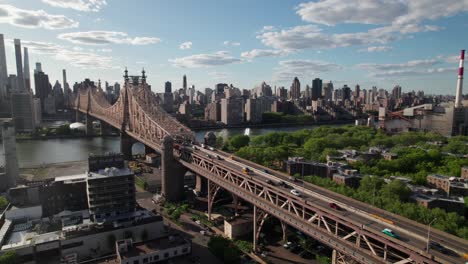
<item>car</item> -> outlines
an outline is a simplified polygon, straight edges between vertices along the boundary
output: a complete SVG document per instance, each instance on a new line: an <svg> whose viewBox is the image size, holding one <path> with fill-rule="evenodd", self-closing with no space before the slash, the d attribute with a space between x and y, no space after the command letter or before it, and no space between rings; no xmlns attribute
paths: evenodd
<svg viewBox="0 0 468 264"><path fill-rule="evenodd" d="M249 173L250 175L251 170L247 167L243 167L242 169L243 173L248 175Z"/></svg>
<svg viewBox="0 0 468 264"><path fill-rule="evenodd" d="M332 202L328 204L329 207L336 210L340 210L341 208L336 204Z"/></svg>
<svg viewBox="0 0 468 264"><path fill-rule="evenodd" d="M294 177L289 177L288 179L291 181L295 182L298 180Z"/></svg>
<svg viewBox="0 0 468 264"><path fill-rule="evenodd" d="M449 250L437 242L433 241L430 241L429 246L429 248L433 249L445 254L449 253ZM427 251L427 248L426 249Z"/></svg>
<svg viewBox="0 0 468 264"><path fill-rule="evenodd" d="M388 228L386 228L381 231L381 232L391 237L396 238L398 239L399 237L394 231Z"/></svg>
<svg viewBox="0 0 468 264"><path fill-rule="evenodd" d="M200 220L196 220L195 223L199 225L201 225L201 224Z"/></svg>
<svg viewBox="0 0 468 264"><path fill-rule="evenodd" d="M268 256L268 252L264 251L261 253L261 256L265 258L266 257Z"/></svg>
<svg viewBox="0 0 468 264"><path fill-rule="evenodd" d="M205 156L211 159L212 157L212 156L208 154Z"/></svg>
<svg viewBox="0 0 468 264"><path fill-rule="evenodd" d="M219 160L223 160L223 158L219 155L218 155L215 157Z"/></svg>
<svg viewBox="0 0 468 264"><path fill-rule="evenodd" d="M292 192L290 193L296 196L301 196L301 193L295 189L293 189L289 192Z"/></svg>
<svg viewBox="0 0 468 264"><path fill-rule="evenodd" d="M266 183L271 185L274 183L270 180L269 179L265 180Z"/></svg>
<svg viewBox="0 0 468 264"><path fill-rule="evenodd" d="M268 174L270 174L270 172L268 170L264 169L261 171Z"/></svg>
<svg viewBox="0 0 468 264"><path fill-rule="evenodd" d="M287 242L282 246L287 249L291 247L293 244L293 243L289 241Z"/></svg>
<svg viewBox="0 0 468 264"><path fill-rule="evenodd" d="M215 148L210 146L211 147L208 147L209 150L214 151L215 151Z"/></svg>

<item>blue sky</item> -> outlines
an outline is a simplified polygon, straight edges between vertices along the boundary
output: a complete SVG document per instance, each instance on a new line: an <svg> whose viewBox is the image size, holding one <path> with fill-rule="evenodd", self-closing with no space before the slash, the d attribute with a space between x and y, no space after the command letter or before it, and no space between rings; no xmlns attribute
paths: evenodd
<svg viewBox="0 0 468 264"><path fill-rule="evenodd" d="M189 86L193 84L200 90L220 82L231 83L237 87L250 89L264 81L272 85L289 87L294 77L298 76L302 85L309 84L317 77L334 82L336 86L360 84L362 88L378 87L390 89L398 83L406 90L423 90L427 93L455 94L459 51L468 47L468 0L349 0L345 1L333 0L310 1L256 0L217 1L213 0L143 0L127 1L105 0L0 0L0 32L5 36L8 68L9 74L15 74L15 66L12 39L20 38L24 46L29 47L31 71L38 60L52 81L61 80L61 69L67 69L69 84L88 78L110 82L121 81L124 67L128 67L130 74L138 74L144 66L154 91L162 91L166 80L172 81L174 89L182 86L182 74L187 74Z"/></svg>

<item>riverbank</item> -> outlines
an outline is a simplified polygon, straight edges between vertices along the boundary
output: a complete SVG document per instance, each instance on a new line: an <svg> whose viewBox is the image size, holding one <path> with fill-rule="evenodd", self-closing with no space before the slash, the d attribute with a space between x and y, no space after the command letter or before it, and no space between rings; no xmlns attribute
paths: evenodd
<svg viewBox="0 0 468 264"><path fill-rule="evenodd" d="M87 138L108 137L117 137L120 135L118 134L105 134L103 135L99 134L96 134L92 135L54 135L44 136L30 135L26 136L22 135L17 135L16 140L17 141L38 140L60 139L74 139Z"/></svg>
<svg viewBox="0 0 468 264"><path fill-rule="evenodd" d="M287 123L280 123L262 124L264 123L258 124L250 124L244 123L246 124L230 125L226 125L220 124L222 125L204 126L187 126L194 131L200 131L216 129L217 130L221 129L225 129L254 128L265 128L286 127L290 127L295 126L293 127L309 126L332 125L339 125L354 124L355 120L334 120L332 121L306 122L302 122L298 123L297 122Z"/></svg>

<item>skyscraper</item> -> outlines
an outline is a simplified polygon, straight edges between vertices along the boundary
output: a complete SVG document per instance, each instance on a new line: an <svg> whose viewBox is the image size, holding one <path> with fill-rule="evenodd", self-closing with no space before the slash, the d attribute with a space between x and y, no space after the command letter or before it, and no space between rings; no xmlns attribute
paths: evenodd
<svg viewBox="0 0 468 264"><path fill-rule="evenodd" d="M36 68L34 69L34 73L41 72L42 72L42 67L40 62L36 62Z"/></svg>
<svg viewBox="0 0 468 264"><path fill-rule="evenodd" d="M290 88L290 95L291 99L296 99L300 98L301 93L300 88L300 83L298 78L296 77L295 77L292 84Z"/></svg>
<svg viewBox="0 0 468 264"><path fill-rule="evenodd" d="M30 70L29 65L29 61L28 48L26 47L24 47L24 62L23 69L25 88L27 90L31 90Z"/></svg>
<svg viewBox="0 0 468 264"><path fill-rule="evenodd" d="M50 94L51 96L51 89L48 75L44 73L41 69L36 67L36 69L34 75L35 88L36 94L35 93L36 98L39 98L41 102L41 107L44 112L45 112L45 103L46 99ZM41 63L37 63L36 66L39 64Z"/></svg>
<svg viewBox="0 0 468 264"><path fill-rule="evenodd" d="M68 108L69 106L69 86L67 82L66 74L66 70L64 69L62 70L63 76L63 81L64 99L64 104L65 108ZM106 85L107 87L107 83L106 81Z"/></svg>
<svg viewBox="0 0 468 264"><path fill-rule="evenodd" d="M5 100L7 96L7 89L8 77L6 59L5 51L4 40L3 34L0 34L0 101Z"/></svg>
<svg viewBox="0 0 468 264"><path fill-rule="evenodd" d="M168 81L166 82L165 83L165 93L172 93L172 83Z"/></svg>
<svg viewBox="0 0 468 264"><path fill-rule="evenodd" d="M183 77L183 85L184 93L186 93L187 87L187 78L185 74Z"/></svg>
<svg viewBox="0 0 468 264"><path fill-rule="evenodd" d="M17 72L17 82L18 90L20 91L24 91L25 89L25 84L23 74L22 56L21 51L21 43L20 39L14 39L15 53L16 62Z"/></svg>
<svg viewBox="0 0 468 264"><path fill-rule="evenodd" d="M315 101L316 100L317 100L321 97L322 87L322 80L318 78L317 78L313 80L312 85L312 92L311 99Z"/></svg>

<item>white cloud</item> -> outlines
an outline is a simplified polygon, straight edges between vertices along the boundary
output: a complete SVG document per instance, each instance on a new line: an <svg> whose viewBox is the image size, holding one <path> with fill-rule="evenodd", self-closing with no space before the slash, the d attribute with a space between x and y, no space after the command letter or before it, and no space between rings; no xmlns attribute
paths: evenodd
<svg viewBox="0 0 468 264"><path fill-rule="evenodd" d="M369 72L371 77L387 79L389 78L404 77L410 77L440 73L452 72L456 73L456 67L436 67L437 65L445 63L450 61L452 57L439 57L435 59L413 60L402 63L396 64L387 64L365 63L355 65L359 68Z"/></svg>
<svg viewBox="0 0 468 264"><path fill-rule="evenodd" d="M447 17L468 10L468 1L464 0L447 0L443 1L437 0L420 0L416 1L410 0L402 0L398 1L392 0L349 0L345 1L335 0L321 0L316 2L301 3L298 7L297 12L304 21L327 25L333 25L343 23L378 24L416 24L426 20L433 20L442 17Z"/></svg>
<svg viewBox="0 0 468 264"><path fill-rule="evenodd" d="M225 41L224 40L223 45L228 46L240 46L240 43L239 42Z"/></svg>
<svg viewBox="0 0 468 264"><path fill-rule="evenodd" d="M20 27L29 28L43 28L53 30L58 29L75 28L79 26L79 22L73 20L62 15L53 15L48 13L43 10L28 10L17 8L13 6L9 5L0 5L0 23L5 23Z"/></svg>
<svg viewBox="0 0 468 264"><path fill-rule="evenodd" d="M342 70L342 68L340 65L333 63L321 61L307 60L286 60L284 61L280 61L278 66L275 70L273 77L274 81L292 81L294 77L309 79L315 78L318 73Z"/></svg>
<svg viewBox="0 0 468 264"><path fill-rule="evenodd" d="M107 5L106 0L42 0L42 2L43 2L50 5L54 7L67 8L73 9L78 11L91 12L89 11L97 12L105 6Z"/></svg>
<svg viewBox="0 0 468 264"><path fill-rule="evenodd" d="M327 49L332 48L353 46L357 45L384 44L400 39L405 34L428 31L435 31L440 29L439 27L431 26L407 25L392 25L371 29L365 32L345 33L327 34L322 32L318 26L314 25L303 25L281 30L265 32L257 36L265 45L278 49L285 50L298 50L314 48L317 49Z"/></svg>
<svg viewBox="0 0 468 264"><path fill-rule="evenodd" d="M242 61L240 59L232 57L227 51L219 51L214 53L208 54L198 54L185 57L177 58L169 60L174 66L185 68L195 68L224 65L234 63Z"/></svg>
<svg viewBox="0 0 468 264"><path fill-rule="evenodd" d="M191 49L192 47L192 42L188 41L190 42L184 42L179 45L179 48L182 50Z"/></svg>
<svg viewBox="0 0 468 264"><path fill-rule="evenodd" d="M115 68L112 57L100 55L89 51L85 51L79 47L75 47L71 48L53 43L46 42L32 41L22 40L21 42L23 46L28 47L30 52L32 53L49 55L56 60L65 62L76 67L86 69L111 69ZM7 40L6 43L13 43L12 40Z"/></svg>
<svg viewBox="0 0 468 264"><path fill-rule="evenodd" d="M290 53L289 51L283 50L277 50L259 49L252 49L254 50L243 52L241 53L241 57L251 60L255 58L262 57L275 57L284 56Z"/></svg>
<svg viewBox="0 0 468 264"><path fill-rule="evenodd" d="M261 31L262 32L272 31L276 29L274 26L268 25L269 26L264 26Z"/></svg>
<svg viewBox="0 0 468 264"><path fill-rule="evenodd" d="M97 50L101 52L106 52L107 53L112 52L112 49L108 48L104 48Z"/></svg>
<svg viewBox="0 0 468 264"><path fill-rule="evenodd" d="M143 45L159 43L161 41L159 38L151 37L129 37L127 33L123 32L111 31L88 31L84 32L78 32L66 33L58 35L58 38L69 41L76 44L95 45L102 45L114 43L119 44Z"/></svg>
<svg viewBox="0 0 468 264"><path fill-rule="evenodd" d="M214 71L213 72L209 72L208 75L212 77L214 79L218 80L222 80L230 77L232 75L226 72L222 72Z"/></svg>
<svg viewBox="0 0 468 264"><path fill-rule="evenodd" d="M371 46L364 49L362 49L358 51L365 52L363 51L370 52L384 52L392 50L392 47L386 46Z"/></svg>

